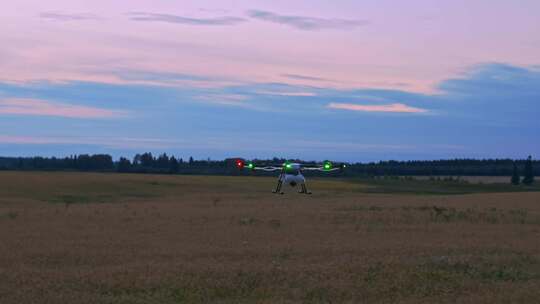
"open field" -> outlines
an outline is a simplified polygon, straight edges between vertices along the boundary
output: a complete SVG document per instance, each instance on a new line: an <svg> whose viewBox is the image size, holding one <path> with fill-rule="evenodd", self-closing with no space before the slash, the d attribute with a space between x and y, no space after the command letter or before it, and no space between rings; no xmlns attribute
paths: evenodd
<svg viewBox="0 0 540 304"><path fill-rule="evenodd" d="M477 183L492 184L497 183L502 184L511 182L510 181L510 177L506 176L462 176L458 177L454 176L450 176L455 179L459 179L470 183L474 183L479 184ZM437 177L424 176L421 176L417 177L412 177L413 179L422 180L427 180L432 179ZM447 178L447 176L441 176L438 178L442 179Z"/></svg>
<svg viewBox="0 0 540 304"><path fill-rule="evenodd" d="M0 172L0 303L344 303L537 303L540 296L540 190L538 185L526 188L500 184L473 184L429 181L353 180L322 179L311 182L312 197L290 192L283 196L270 194L275 181L271 178L135 175L123 174Z"/></svg>

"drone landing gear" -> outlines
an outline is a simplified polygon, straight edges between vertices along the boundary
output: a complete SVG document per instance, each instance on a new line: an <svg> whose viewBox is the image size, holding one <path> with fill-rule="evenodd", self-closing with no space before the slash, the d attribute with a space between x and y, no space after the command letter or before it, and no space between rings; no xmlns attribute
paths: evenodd
<svg viewBox="0 0 540 304"><path fill-rule="evenodd" d="M285 193L281 191L282 183L282 182L283 181L279 180L275 190L271 191L274 193L280 194L282 195Z"/></svg>
<svg viewBox="0 0 540 304"><path fill-rule="evenodd" d="M308 191L306 186L305 183L302 183L301 186L301 190L298 192L302 194L306 194L308 195L313 194L309 191Z"/></svg>
<svg viewBox="0 0 540 304"><path fill-rule="evenodd" d="M272 193L279 194L283 195L285 193L281 191L281 190L283 183L280 179L277 184L276 189L272 191ZM308 191L307 187L305 183L302 183L301 185L301 189L299 192L299 193L309 195L313 193L309 191Z"/></svg>

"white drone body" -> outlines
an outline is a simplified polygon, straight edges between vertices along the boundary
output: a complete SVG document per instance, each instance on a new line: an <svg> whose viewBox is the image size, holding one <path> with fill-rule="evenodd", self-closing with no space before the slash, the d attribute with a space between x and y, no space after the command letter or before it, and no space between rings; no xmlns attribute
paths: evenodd
<svg viewBox="0 0 540 304"><path fill-rule="evenodd" d="M289 186L294 187L299 184L301 188L300 193L310 194L312 193L307 191L305 176L304 177L301 171L301 165L297 163L290 163L292 164L285 164L282 166L286 167L288 166L288 170L283 170L283 171L278 178L278 185L274 191L274 193L278 193L283 194L281 191L281 186L284 184Z"/></svg>
<svg viewBox="0 0 540 304"><path fill-rule="evenodd" d="M306 194L311 194L306 185L306 180L301 171L317 171L330 172L344 169L345 165L342 164L339 168L333 168L331 162L325 162L322 166L312 167L303 165L299 163L294 163L286 162L281 165L283 166L274 166L258 167L251 163L246 166L243 160L238 160L237 165L241 170L245 167L251 170L255 171L257 170L269 172L277 171L281 171L278 180L276 188L272 192L274 193L283 194L282 189L282 185L289 185L294 188L298 185L300 188L299 193Z"/></svg>

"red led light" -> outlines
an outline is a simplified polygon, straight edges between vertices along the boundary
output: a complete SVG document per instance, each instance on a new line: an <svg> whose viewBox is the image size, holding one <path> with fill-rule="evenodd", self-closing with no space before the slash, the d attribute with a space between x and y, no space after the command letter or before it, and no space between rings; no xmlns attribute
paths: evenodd
<svg viewBox="0 0 540 304"><path fill-rule="evenodd" d="M244 162L240 160L238 160L236 164L237 164L237 167L242 168L244 167Z"/></svg>

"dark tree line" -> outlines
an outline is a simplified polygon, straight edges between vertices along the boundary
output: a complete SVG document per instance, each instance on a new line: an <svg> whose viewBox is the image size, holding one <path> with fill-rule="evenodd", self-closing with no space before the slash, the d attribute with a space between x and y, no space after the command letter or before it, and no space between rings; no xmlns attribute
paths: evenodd
<svg viewBox="0 0 540 304"><path fill-rule="evenodd" d="M533 184L535 179L534 174L534 170L533 166L534 166L531 155L529 156L525 163L524 167L523 174L524 175L522 180L521 181L519 171L516 164L517 163L514 163L513 172L511 180L511 183L515 185L519 185L521 183L520 182L526 185L530 185Z"/></svg>
<svg viewBox="0 0 540 304"><path fill-rule="evenodd" d="M187 160L164 154L155 156L150 153L136 154L132 160L124 157L114 161L110 155L75 155L63 158L27 157L0 157L0 170L57 170L113 172L138 173L196 174L233 175L241 175L252 174L246 170L240 172L234 165L236 159L216 160L195 160L191 157ZM529 159L523 160L501 159L464 159L421 161L386 161L367 163L357 163L349 164L344 172L332 175L353 177L364 176L500 176L513 176L512 182L532 183L535 172L540 172L540 161ZM286 159L275 158L268 160L254 160L256 165L282 164ZM308 173L314 175L321 173ZM299 162L302 160L290 160ZM523 175L523 180L519 179ZM262 175L265 173L256 173Z"/></svg>
<svg viewBox="0 0 540 304"><path fill-rule="evenodd" d="M66 170L89 171L109 171L114 170L115 164L111 156L103 154L91 155L83 154L81 155L75 155L63 158L50 157L52 158L38 157L22 157L16 158L4 157L0 157L0 169L7 170Z"/></svg>
<svg viewBox="0 0 540 304"><path fill-rule="evenodd" d="M523 172L529 160L495 159L455 159L451 160L415 161L385 161L374 163L365 163L353 164L346 170L346 174L356 175L377 176L469 176L511 176L514 171L514 163L518 172ZM540 161L530 159L530 164L531 172L539 172L540 166Z"/></svg>

